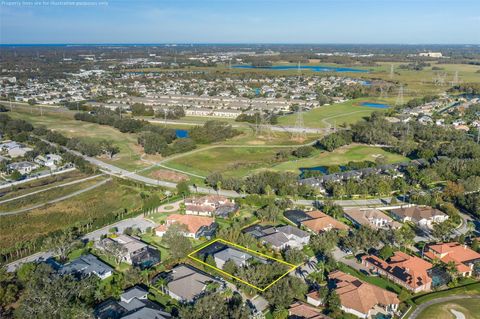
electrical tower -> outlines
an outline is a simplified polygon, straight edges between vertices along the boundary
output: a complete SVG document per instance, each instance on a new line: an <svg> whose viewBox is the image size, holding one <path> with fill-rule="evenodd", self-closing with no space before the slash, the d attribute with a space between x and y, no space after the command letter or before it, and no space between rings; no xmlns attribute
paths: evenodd
<svg viewBox="0 0 480 319"><path fill-rule="evenodd" d="M403 85L400 85L397 98L395 104L395 106L400 106L404 104L404 90Z"/></svg>
<svg viewBox="0 0 480 319"><path fill-rule="evenodd" d="M294 129L292 136L294 140L305 140L306 138L306 133L304 127L304 122L302 108L300 105L296 113L296 119Z"/></svg>
<svg viewBox="0 0 480 319"><path fill-rule="evenodd" d="M455 86L459 84L459 73L457 70L454 75L453 79L451 83L452 86Z"/></svg>
<svg viewBox="0 0 480 319"><path fill-rule="evenodd" d="M390 69L390 73L389 75L390 79L393 79L394 75L394 66L395 65L391 64Z"/></svg>

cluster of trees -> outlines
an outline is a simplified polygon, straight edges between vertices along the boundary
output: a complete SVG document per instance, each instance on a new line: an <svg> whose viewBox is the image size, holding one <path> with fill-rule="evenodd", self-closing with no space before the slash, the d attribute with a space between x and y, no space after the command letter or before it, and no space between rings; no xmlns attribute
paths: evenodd
<svg viewBox="0 0 480 319"><path fill-rule="evenodd" d="M180 106L175 106L175 107L167 109L160 109L155 112L155 116L160 118L175 119L179 119L183 117L185 117L185 113L184 109Z"/></svg>
<svg viewBox="0 0 480 319"><path fill-rule="evenodd" d="M310 187L305 185L300 185L296 182L298 178L297 174L286 172L287 173L279 172L265 171L242 178L226 177L219 173L214 173L206 177L206 184L214 188L218 189L222 188L227 189L234 190L238 192L252 194L259 194L285 196L294 196L298 195L307 197L313 194L314 190Z"/></svg>
<svg viewBox="0 0 480 319"><path fill-rule="evenodd" d="M327 135L320 140L318 142L318 146L330 152L342 146L352 143L352 133L349 131L340 131Z"/></svg>
<svg viewBox="0 0 480 319"><path fill-rule="evenodd" d="M263 115L258 112L257 112L253 114L242 113L234 120L237 122L245 122L253 124L264 124L265 119L267 119L267 124L269 124L274 125L278 123L278 118L275 114L269 115Z"/></svg>
<svg viewBox="0 0 480 319"><path fill-rule="evenodd" d="M187 304L182 306L179 311L179 317L182 318L198 319L213 318L238 319L248 319L250 311L243 301L241 295L232 292L232 291L228 289L223 292L211 292L206 294L200 298L193 304Z"/></svg>
<svg viewBox="0 0 480 319"><path fill-rule="evenodd" d="M415 61L415 62L404 64L399 65L399 69L404 69L409 70L420 71L427 67L430 67L431 65L432 64L422 61Z"/></svg>
<svg viewBox="0 0 480 319"><path fill-rule="evenodd" d="M424 104L427 103L431 102L437 99L438 97L439 96L431 95L427 95L427 96L416 98L414 98L408 101L403 107L414 108Z"/></svg>
<svg viewBox="0 0 480 319"><path fill-rule="evenodd" d="M231 125L226 122L213 120L205 122L203 126L197 126L190 130L189 135L195 142L202 144L208 144L225 140L231 138L240 134L241 132L234 129Z"/></svg>

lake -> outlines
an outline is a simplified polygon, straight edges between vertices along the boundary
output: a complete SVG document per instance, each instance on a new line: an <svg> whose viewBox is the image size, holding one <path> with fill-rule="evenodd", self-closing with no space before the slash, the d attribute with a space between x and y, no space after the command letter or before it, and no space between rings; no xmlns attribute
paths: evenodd
<svg viewBox="0 0 480 319"><path fill-rule="evenodd" d="M390 106L386 104L378 103L367 102L363 102L359 104L361 105L360 106L370 107L374 108L385 109L390 108Z"/></svg>
<svg viewBox="0 0 480 319"><path fill-rule="evenodd" d="M341 67L317 66L302 66L301 64L300 69L303 70L310 70L316 72L346 72L365 73L369 70L364 70L351 68ZM279 70L297 70L299 66L295 65L282 65L270 66L260 67L249 65L236 65L231 68L248 69L256 69Z"/></svg>
<svg viewBox="0 0 480 319"><path fill-rule="evenodd" d="M317 171L323 174L323 175L327 175L329 174L328 170L328 166L318 166L314 167L305 167L299 168L300 172L300 178L302 178L304 177L304 173L308 171ZM343 172L347 170L347 167L345 166L339 166L341 172Z"/></svg>
<svg viewBox="0 0 480 319"><path fill-rule="evenodd" d="M181 129L177 129L175 130L176 134L176 137L179 138L187 138L189 137L188 130Z"/></svg>

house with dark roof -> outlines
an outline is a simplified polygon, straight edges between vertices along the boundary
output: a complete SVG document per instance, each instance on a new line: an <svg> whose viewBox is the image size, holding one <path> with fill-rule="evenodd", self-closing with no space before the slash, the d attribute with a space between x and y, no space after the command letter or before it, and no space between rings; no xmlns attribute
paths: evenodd
<svg viewBox="0 0 480 319"><path fill-rule="evenodd" d="M101 261L95 256L91 254L87 254L79 257L71 262L59 266L59 274L68 274L73 275L77 277L87 277L93 274L103 280L109 277L113 274L113 268Z"/></svg>
<svg viewBox="0 0 480 319"><path fill-rule="evenodd" d="M172 269L172 270L164 275L164 277L166 284L163 288L165 292L171 297L182 302L190 302L201 296L204 292L208 284L213 283L217 283L223 286L223 283L219 280L209 275L198 269L186 264L181 264Z"/></svg>
<svg viewBox="0 0 480 319"><path fill-rule="evenodd" d="M218 268L222 269L226 262L230 260L234 262L238 267L246 266L251 259L260 259L238 249L228 247L224 249L217 252L213 255L216 265Z"/></svg>
<svg viewBox="0 0 480 319"><path fill-rule="evenodd" d="M352 314L360 318L369 318L378 314L389 315L393 315L397 310L400 302L396 294L371 284L364 282L353 276L339 271L334 271L329 274L329 281L333 284L335 291L340 298L341 308L344 312Z"/></svg>
<svg viewBox="0 0 480 319"><path fill-rule="evenodd" d="M303 231L296 227L289 225L282 226L278 227L264 227L257 225L255 225L243 230L244 233L250 234L264 243L270 244L272 248L279 250L284 249L288 247L301 249L309 242L310 238L310 233Z"/></svg>
<svg viewBox="0 0 480 319"><path fill-rule="evenodd" d="M160 253L156 248L145 243L133 237L126 235L121 235L111 238L104 238L95 244L96 248L111 254L121 253L122 257L121 261L134 266L144 269L152 266L160 262Z"/></svg>
<svg viewBox="0 0 480 319"><path fill-rule="evenodd" d="M422 291L431 291L432 279L429 273L433 266L432 264L418 257L412 256L402 252L398 251L387 261L383 260L376 256L370 255L366 255L362 257L362 264L372 271L384 276L396 283L415 293Z"/></svg>
<svg viewBox="0 0 480 319"><path fill-rule="evenodd" d="M294 223L297 227L299 227L303 221L311 219L310 215L309 217L303 210L294 209L296 210L288 210L284 212L284 216L289 220Z"/></svg>
<svg viewBox="0 0 480 319"><path fill-rule="evenodd" d="M172 317L169 313L165 312L163 308L155 302L148 300L148 291L139 286L134 286L121 294L119 301L112 299L107 300L96 307L94 313L96 318L101 319L168 319Z"/></svg>

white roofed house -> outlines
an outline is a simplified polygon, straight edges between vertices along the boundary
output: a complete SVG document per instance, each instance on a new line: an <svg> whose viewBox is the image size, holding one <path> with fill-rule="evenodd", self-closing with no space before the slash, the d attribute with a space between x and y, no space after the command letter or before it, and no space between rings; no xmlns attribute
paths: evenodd
<svg viewBox="0 0 480 319"><path fill-rule="evenodd" d="M215 215L223 217L227 217L229 213L236 211L237 207L235 203L231 200L224 196L218 195L208 195L200 197L197 198L193 197L185 199L185 211L187 215L192 215L211 216Z"/></svg>
<svg viewBox="0 0 480 319"><path fill-rule="evenodd" d="M44 156L40 155L35 158L34 162L36 163L54 170L60 165L62 161L62 157L60 155L54 154L48 154Z"/></svg>
<svg viewBox="0 0 480 319"><path fill-rule="evenodd" d="M243 232L251 235L260 240L261 242L270 244L273 248L277 250L281 250L287 248L287 247L301 249L309 243L310 238L310 234L296 227L289 225L277 227L263 227L258 225L254 225L243 230Z"/></svg>
<svg viewBox="0 0 480 319"><path fill-rule="evenodd" d="M441 223L446 221L450 217L444 213L437 209L427 206L411 206L413 207L408 207L389 210L391 214L401 222L405 222L409 221L414 223L422 227L427 228L432 228L434 223Z"/></svg>
<svg viewBox="0 0 480 319"><path fill-rule="evenodd" d="M23 162L15 162L7 165L7 169L9 172L18 171L20 174L25 175L31 173L31 172L39 167L37 164L25 161L21 161Z"/></svg>
<svg viewBox="0 0 480 319"><path fill-rule="evenodd" d="M238 267L242 267L246 265L249 260L255 257L247 253L240 250L228 247L214 254L214 259L217 267L223 270L223 267L228 260L233 261Z"/></svg>

